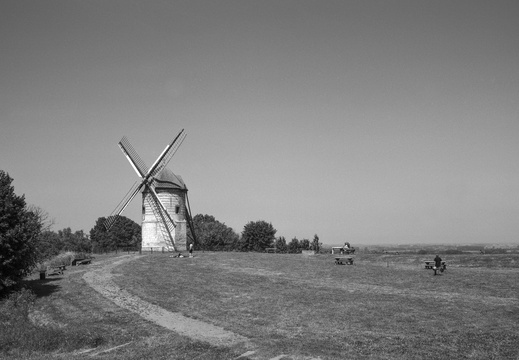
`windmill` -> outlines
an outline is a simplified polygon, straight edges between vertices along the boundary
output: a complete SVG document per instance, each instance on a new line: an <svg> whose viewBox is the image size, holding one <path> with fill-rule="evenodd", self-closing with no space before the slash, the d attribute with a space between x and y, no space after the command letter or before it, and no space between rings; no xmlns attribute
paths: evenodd
<svg viewBox="0 0 519 360"><path fill-rule="evenodd" d="M191 219L191 213L187 193L187 189L181 177L172 173L166 166L180 146L187 134L182 129L180 132L159 156L150 168L144 163L125 136L118 144L127 159L140 178L131 188L112 213L107 219L104 224L107 231L114 225L119 216L140 191L142 192L143 204L142 231L142 248L166 247L170 251L180 251L186 249L186 221L189 226L194 240L196 241Z"/></svg>

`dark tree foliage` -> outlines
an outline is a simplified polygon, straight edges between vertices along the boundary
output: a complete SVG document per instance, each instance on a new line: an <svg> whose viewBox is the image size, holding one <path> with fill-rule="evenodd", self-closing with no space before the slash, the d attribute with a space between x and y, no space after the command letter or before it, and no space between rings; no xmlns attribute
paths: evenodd
<svg viewBox="0 0 519 360"><path fill-rule="evenodd" d="M6 172L0 170L0 286L6 286L14 284L30 272L35 265L38 259L37 254L37 245L38 239L42 226L37 215L33 212L27 210L26 204L24 196L17 196L11 184L13 180Z"/></svg>
<svg viewBox="0 0 519 360"><path fill-rule="evenodd" d="M317 234L315 234L312 242L310 245L310 250L314 250L317 253L319 253L321 249L322 245L323 244L319 242L319 238Z"/></svg>
<svg viewBox="0 0 519 360"><path fill-rule="evenodd" d="M285 253L289 250L288 249L285 237L281 236L277 238L275 242L276 251L278 252Z"/></svg>
<svg viewBox="0 0 519 360"><path fill-rule="evenodd" d="M90 240L86 234L85 235L82 229L73 233L70 227L58 231L58 236L62 245L62 250L76 252L91 252L91 244Z"/></svg>
<svg viewBox="0 0 519 360"><path fill-rule="evenodd" d="M92 251L99 252L106 250L113 250L117 248L124 248L128 247L135 248L140 248L142 240L141 226L125 216L119 216L117 220L110 229L108 232L104 225L106 218L101 216L96 222L96 225L90 231L90 236Z"/></svg>
<svg viewBox="0 0 519 360"><path fill-rule="evenodd" d="M245 225L242 233L241 246L241 251L265 251L265 248L271 247L275 239L275 234L277 231L272 225L271 223L267 223L266 221L261 220L254 222L250 222Z"/></svg>
<svg viewBox="0 0 519 360"><path fill-rule="evenodd" d="M301 239L299 243L299 250L310 250L310 241L307 239Z"/></svg>
<svg viewBox="0 0 519 360"><path fill-rule="evenodd" d="M291 253L300 253L300 249L299 245L300 245L299 241L295 236L290 242L287 247L288 252Z"/></svg>
<svg viewBox="0 0 519 360"><path fill-rule="evenodd" d="M63 243L60 237L56 232L49 230L45 230L40 234L38 243L37 248L38 248L39 260L42 261L49 259L59 254L64 247Z"/></svg>
<svg viewBox="0 0 519 360"><path fill-rule="evenodd" d="M235 233L233 229L215 219L215 216L207 215L197 214L192 221L196 237L196 241L194 241L192 234L188 231L188 242L194 244L195 250L225 250L227 251L235 249L239 241L239 235Z"/></svg>

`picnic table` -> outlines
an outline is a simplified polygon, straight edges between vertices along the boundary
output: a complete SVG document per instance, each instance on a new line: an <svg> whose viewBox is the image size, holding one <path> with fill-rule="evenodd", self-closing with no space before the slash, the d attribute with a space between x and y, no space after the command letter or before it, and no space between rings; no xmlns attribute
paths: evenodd
<svg viewBox="0 0 519 360"><path fill-rule="evenodd" d="M435 265L435 261L425 261L425 268L428 269L433 269L434 271L434 275L438 275L437 274L438 271L443 272L446 270L446 262L444 261L441 262L441 265L438 269Z"/></svg>
<svg viewBox="0 0 519 360"><path fill-rule="evenodd" d="M66 270L66 266L64 265L59 265L61 266L51 267L47 267L46 271L46 275L48 276L53 275L62 275L64 270Z"/></svg>
<svg viewBox="0 0 519 360"><path fill-rule="evenodd" d="M335 257L335 264L338 265L353 265L353 257Z"/></svg>
<svg viewBox="0 0 519 360"><path fill-rule="evenodd" d="M433 269L435 266L435 261L425 261L425 269ZM441 267L445 269L446 269L446 262L444 261L441 262Z"/></svg>

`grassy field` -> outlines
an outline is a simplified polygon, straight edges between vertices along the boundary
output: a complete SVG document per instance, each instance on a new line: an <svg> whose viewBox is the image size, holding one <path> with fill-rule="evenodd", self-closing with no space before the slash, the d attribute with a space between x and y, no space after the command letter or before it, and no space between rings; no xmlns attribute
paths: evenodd
<svg viewBox="0 0 519 360"><path fill-rule="evenodd" d="M428 257L413 255L356 255L354 266L335 266L332 254L309 256L277 254L197 252L195 258L172 258L165 254L144 255L114 269L114 281L122 288L153 304L220 327L248 338L256 350L251 359L416 359L426 356L453 359L519 359L519 255L460 255L442 256L447 262L447 271L438 276L423 268L423 263ZM89 267L67 270L65 276L44 282L34 280L26 282L39 295L31 316L41 329L58 332L52 338L58 338L39 351L37 346L10 345L9 358L80 358L86 355L114 359L233 359L243 353L243 349L217 347L173 333L116 306L88 287L81 277Z"/></svg>

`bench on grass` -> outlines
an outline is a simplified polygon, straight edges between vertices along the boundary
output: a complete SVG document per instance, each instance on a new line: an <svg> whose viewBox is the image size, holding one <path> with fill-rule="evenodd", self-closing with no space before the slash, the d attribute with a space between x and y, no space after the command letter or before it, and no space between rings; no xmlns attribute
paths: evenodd
<svg viewBox="0 0 519 360"><path fill-rule="evenodd" d="M52 267L48 267L46 273L46 275L50 276L51 275L62 275L64 270L66 269L66 266L64 265L60 265L62 266Z"/></svg>
<svg viewBox="0 0 519 360"><path fill-rule="evenodd" d="M353 257L335 257L335 264L338 265L353 265Z"/></svg>
<svg viewBox="0 0 519 360"><path fill-rule="evenodd" d="M332 247L332 254L334 254L337 252L341 254L353 254L355 253L355 249L353 248L335 247Z"/></svg>
<svg viewBox="0 0 519 360"><path fill-rule="evenodd" d="M73 265L77 266L81 265L85 265L90 264L92 259L75 259L74 258L72 266Z"/></svg>
<svg viewBox="0 0 519 360"><path fill-rule="evenodd" d="M425 269L433 269L435 266L435 261L425 261ZM443 261L440 263L442 264L441 267L445 269L446 269L446 263L447 262Z"/></svg>
<svg viewBox="0 0 519 360"><path fill-rule="evenodd" d="M427 269L431 269L434 271L434 275L438 275L437 274L438 271L443 272L446 270L446 262L444 261L441 262L441 266L439 268L435 267L435 262L433 261L425 261L425 268Z"/></svg>
<svg viewBox="0 0 519 360"><path fill-rule="evenodd" d="M277 249L275 248L265 248L265 252L268 253L276 253Z"/></svg>

